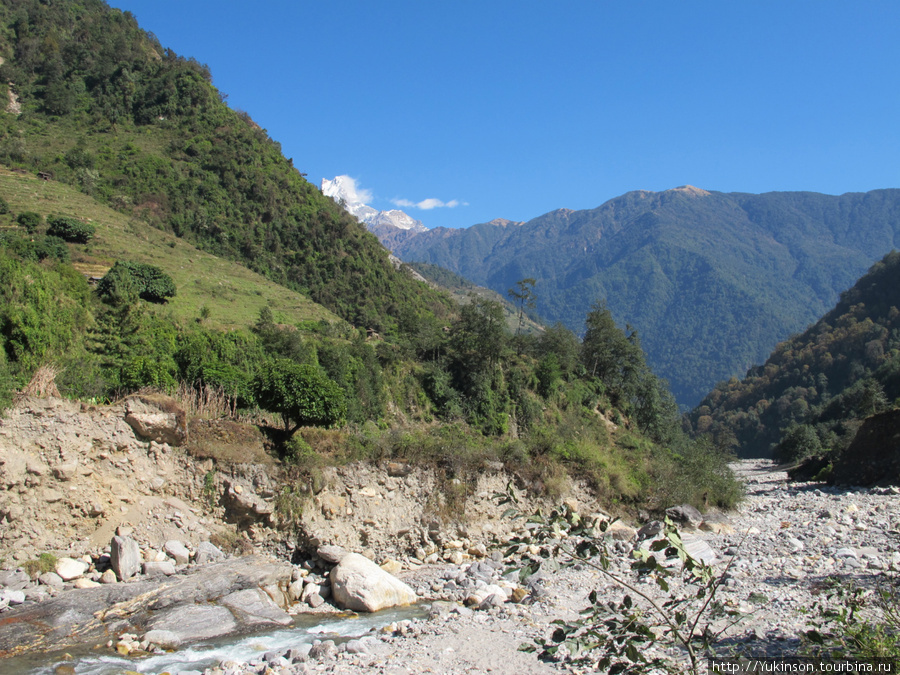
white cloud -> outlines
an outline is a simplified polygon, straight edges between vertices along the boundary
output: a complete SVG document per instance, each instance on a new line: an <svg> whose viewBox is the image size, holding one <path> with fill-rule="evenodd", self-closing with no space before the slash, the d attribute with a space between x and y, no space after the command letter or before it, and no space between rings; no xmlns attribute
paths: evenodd
<svg viewBox="0 0 900 675"><path fill-rule="evenodd" d="M434 198L429 198L416 203L409 200L399 198L391 200L394 205L405 208L415 208L423 210L430 210L436 208L453 208L460 205L467 205L455 199L447 202Z"/></svg>
<svg viewBox="0 0 900 675"><path fill-rule="evenodd" d="M338 197L343 198L346 203L351 204L369 204L375 199L371 190L361 188L355 179L347 175L340 175L330 182L333 186L331 189Z"/></svg>

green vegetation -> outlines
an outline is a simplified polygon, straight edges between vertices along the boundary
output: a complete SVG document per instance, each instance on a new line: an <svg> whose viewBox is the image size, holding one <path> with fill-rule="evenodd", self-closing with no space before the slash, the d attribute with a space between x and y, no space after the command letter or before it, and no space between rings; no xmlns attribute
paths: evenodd
<svg viewBox="0 0 900 675"><path fill-rule="evenodd" d="M900 189L830 196L812 193L727 194L689 189L677 189L659 193L630 192L589 211L554 211L512 228L501 221L452 230L439 228L411 236L393 250L403 260L436 264L503 295L524 276L536 279L537 313L549 322L559 322L580 333L585 315L594 300L604 299L618 325L637 327L652 370L671 382L672 391L681 407L695 407L717 382L745 372L749 364L762 362L777 342L806 327L833 306L839 294L896 244L900 223L896 215Z"/></svg>
<svg viewBox="0 0 900 675"><path fill-rule="evenodd" d="M94 226L88 223L83 223L73 218L64 216L53 216L48 219L48 226L47 235L60 238L68 242L85 244L93 237L96 230Z"/></svg>
<svg viewBox="0 0 900 675"><path fill-rule="evenodd" d="M688 417L694 431L711 434L748 456L773 456L782 461L795 462L818 455L824 466L849 446L864 418L900 405L900 252L893 251L877 263L849 290L843 293L836 307L804 332L778 345L764 365L751 368L744 380L733 379L718 385Z"/></svg>
<svg viewBox="0 0 900 675"><path fill-rule="evenodd" d="M268 435L283 459L313 475L323 461L393 457L433 463L457 506L463 504L470 477L488 461L501 461L545 493L561 493L570 479L587 480L610 504L664 508L675 500L731 506L741 495L726 470L727 455L684 436L670 395L648 367L635 332L621 333L602 304L587 314L588 338L583 344L569 329L526 330L525 315L542 288L530 279L513 280L518 306L505 311L499 302L477 295L462 307L394 265L376 239L307 182L248 115L230 110L210 83L207 68L164 49L130 17L96 0L53 3L24 0L0 6L0 27L5 36L0 81L11 82L23 111L0 119L0 195L9 207L0 217L0 401L9 402L41 366L52 366L61 395L106 401L146 387L200 401L215 396L215 410L230 415L248 413L284 429Z"/></svg>
<svg viewBox="0 0 900 675"><path fill-rule="evenodd" d="M156 266L146 264L123 261L117 261L114 265L100 281L97 287L98 294L106 300L115 304L136 296L150 302L163 303L176 295L176 287L172 278Z"/></svg>

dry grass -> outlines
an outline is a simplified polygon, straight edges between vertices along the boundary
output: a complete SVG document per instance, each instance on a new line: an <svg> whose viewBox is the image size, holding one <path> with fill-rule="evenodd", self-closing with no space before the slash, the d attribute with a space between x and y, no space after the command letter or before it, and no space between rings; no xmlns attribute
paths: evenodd
<svg viewBox="0 0 900 675"><path fill-rule="evenodd" d="M35 372L30 381L22 391L20 396L45 398L50 397L61 398L60 393L54 381L62 370L52 365L41 365Z"/></svg>
<svg viewBox="0 0 900 675"><path fill-rule="evenodd" d="M237 398L227 395L222 387L212 387L206 384L199 388L181 381L175 394L175 396L187 414L192 417L215 418L222 418L243 422L237 408Z"/></svg>

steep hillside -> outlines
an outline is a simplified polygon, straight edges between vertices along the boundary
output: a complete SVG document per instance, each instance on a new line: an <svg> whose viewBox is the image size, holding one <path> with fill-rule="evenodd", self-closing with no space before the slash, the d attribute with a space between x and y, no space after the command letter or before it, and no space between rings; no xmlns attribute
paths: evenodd
<svg viewBox="0 0 900 675"><path fill-rule="evenodd" d="M132 214L207 251L240 262L276 282L304 293L350 322L384 332L395 331L401 309L415 313L443 312L448 302L392 264L377 239L312 186L249 115L229 109L212 83L207 67L177 55L139 28L132 15L111 8L99 0L45 3L38 0L19 0L0 4L0 100L15 99L16 105L0 116L0 163L43 173L73 185L122 212Z"/></svg>
<svg viewBox="0 0 900 675"><path fill-rule="evenodd" d="M172 235L148 226L137 217L122 213L105 206L71 186L53 181L45 181L31 175L0 169L0 198L5 199L13 213L32 212L44 217L58 214L82 219L96 226L96 234L88 247L72 248L72 261L75 268L87 276L102 277L117 260L127 260L157 265L172 277L177 287L177 295L163 306L149 308L170 314L179 321L198 321L203 316L204 326L231 329L246 327L255 321L264 307L268 307L287 324L322 321L343 323L339 317L301 294L275 283L239 264L211 255ZM10 216L0 216L0 237L23 232Z"/></svg>
<svg viewBox="0 0 900 675"><path fill-rule="evenodd" d="M764 365L751 368L743 380L732 379L717 386L689 416L695 431L733 437L743 456L774 456L785 461L794 461L807 456L838 453L849 445L864 418L900 405L900 254L895 250L877 263L850 289L842 294L836 306L807 330L778 345Z"/></svg>
<svg viewBox="0 0 900 675"><path fill-rule="evenodd" d="M446 267L479 284L503 293L519 278L536 278L537 312L548 321L561 321L572 330L580 331L585 308L598 299L604 299L618 322L636 327L654 370L669 380L680 405L695 405L716 382L744 372L752 363L762 361L775 343L820 317L869 265L900 243L900 189L834 196L811 193L725 194L686 187L660 192L631 192L590 211L554 211L522 224L496 221L462 230L436 229L410 238L394 249L403 260L428 262Z"/></svg>

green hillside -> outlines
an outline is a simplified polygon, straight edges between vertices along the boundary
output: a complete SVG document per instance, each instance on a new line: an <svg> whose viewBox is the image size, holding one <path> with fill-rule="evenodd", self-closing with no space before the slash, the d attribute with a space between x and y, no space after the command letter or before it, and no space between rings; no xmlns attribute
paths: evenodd
<svg viewBox="0 0 900 675"><path fill-rule="evenodd" d="M303 293L349 322L385 333L396 332L400 312L447 314L448 300L393 266L377 239L310 184L270 137L245 113L230 110L212 84L208 69L194 60L177 55L139 28L134 18L97 0L46 3L36 0L0 3L0 99L14 102L0 118L0 162L9 167L48 174L123 213L183 239L212 254L240 262L268 279Z"/></svg>
<svg viewBox="0 0 900 675"><path fill-rule="evenodd" d="M95 225L96 234L87 247L72 246L71 256L75 268L87 276L102 277L117 260L127 260L157 265L173 278L178 289L177 295L164 306L155 309L168 313L180 322L200 319L201 307L206 307L204 323L211 327L230 329L247 326L255 321L263 307L269 307L284 323L317 322L343 322L336 315L301 294L273 282L239 264L211 255L172 235L152 228L135 216L114 211L72 187L53 181L43 181L34 176L0 169L0 197L6 200L13 214L29 211L45 217L56 215L73 216ZM10 214L5 223L0 215L0 234L25 234Z"/></svg>
<svg viewBox="0 0 900 675"><path fill-rule="evenodd" d="M863 419L900 405L900 252L894 251L877 263L850 289L842 293L836 306L805 331L779 344L764 364L751 368L743 380L732 379L717 386L688 417L695 432L710 432L722 438L730 436L743 456L773 456L786 462L816 455L838 455L851 443Z"/></svg>
<svg viewBox="0 0 900 675"><path fill-rule="evenodd" d="M411 237L394 251L404 260L437 264L501 293L519 279L531 276L537 280L537 313L549 322L558 321L580 332L585 309L598 299L604 299L619 323L637 328L653 370L668 380L681 406L694 406L717 382L745 372L754 363L762 361L778 341L803 328L833 306L840 291L849 287L871 264L900 243L900 190L883 190L837 197L812 193L724 194L685 187L659 193L631 192L590 211L554 211L523 224L489 223L458 230L437 229Z"/></svg>

